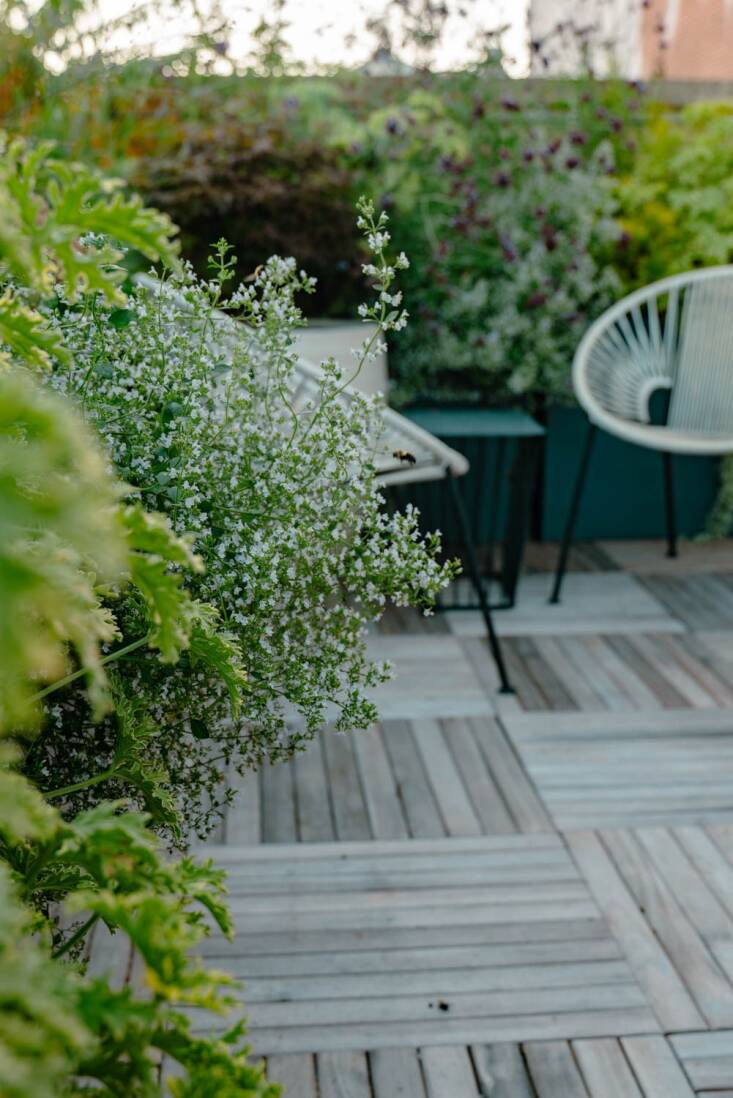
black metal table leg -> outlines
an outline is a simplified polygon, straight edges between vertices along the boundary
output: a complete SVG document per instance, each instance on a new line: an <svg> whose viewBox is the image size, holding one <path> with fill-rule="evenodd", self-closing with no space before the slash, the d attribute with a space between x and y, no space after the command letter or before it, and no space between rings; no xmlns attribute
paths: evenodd
<svg viewBox="0 0 733 1098"><path fill-rule="evenodd" d="M582 452L569 512L563 537L551 596L549 602L555 604L560 601L560 595L567 564L567 559L581 501L589 464L597 431L596 425L589 423L588 431Z"/></svg>
<svg viewBox="0 0 733 1098"><path fill-rule="evenodd" d="M503 549L502 572L502 586L509 608L514 605L529 520L529 501L539 448L538 444L540 440L534 437L517 439L517 451L512 470L510 503L506 519Z"/></svg>
<svg viewBox="0 0 733 1098"><path fill-rule="evenodd" d="M481 612L486 626L491 653L500 679L500 693L513 694L514 690L510 684L498 637L495 631L488 601L482 580L468 520L456 481L450 469L446 469L446 477L457 517L464 541L469 574L477 595Z"/></svg>
<svg viewBox="0 0 733 1098"><path fill-rule="evenodd" d="M665 511L667 538L667 556L671 558L677 557L677 529L672 460L672 454L664 451L662 455L663 463L663 469L665 500Z"/></svg>

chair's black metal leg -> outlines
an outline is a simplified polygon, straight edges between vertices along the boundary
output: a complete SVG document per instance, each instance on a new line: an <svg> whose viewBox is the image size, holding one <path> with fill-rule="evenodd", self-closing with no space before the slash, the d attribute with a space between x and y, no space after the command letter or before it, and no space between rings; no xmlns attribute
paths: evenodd
<svg viewBox="0 0 733 1098"><path fill-rule="evenodd" d="M665 501L665 510L667 537L667 557L674 558L678 556L677 545L677 529L672 460L672 453L662 452Z"/></svg>
<svg viewBox="0 0 733 1098"><path fill-rule="evenodd" d="M500 693L510 694L515 693L509 681L499 641L495 631L488 601L480 573L475 549L471 535L469 523L457 484L449 468L446 475L452 500L465 545L469 574L477 596L481 612L486 626L491 653L500 679Z"/></svg>
<svg viewBox="0 0 733 1098"><path fill-rule="evenodd" d="M589 423L588 431L582 452L569 512L564 532L551 596L549 602L555 604L559 602L571 542L576 522L597 430L593 423Z"/></svg>
<svg viewBox="0 0 733 1098"><path fill-rule="evenodd" d="M529 518L530 496L539 451L538 438L531 437L517 439L517 451L511 475L512 490L507 511L503 551L502 572L502 585L508 607L514 606L526 539Z"/></svg>

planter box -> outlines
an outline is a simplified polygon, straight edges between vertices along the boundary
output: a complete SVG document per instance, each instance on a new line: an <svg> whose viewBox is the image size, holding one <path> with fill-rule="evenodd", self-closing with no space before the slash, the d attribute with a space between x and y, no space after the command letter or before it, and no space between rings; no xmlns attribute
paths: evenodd
<svg viewBox="0 0 733 1098"><path fill-rule="evenodd" d="M574 540L662 538L666 536L661 453L631 445L601 431L597 434ZM578 406L550 408L547 415L545 444L536 486L538 498L529 535L552 542L561 539L587 428L587 418ZM503 483L495 513L490 506L498 453L496 440L446 440L466 455L472 467L461 483L477 546L482 550L493 535L498 542L504 530L509 485ZM701 532L718 490L718 459L676 456L673 461L678 532L682 536L694 536ZM447 550L454 551L461 540L444 486L429 484L400 488L399 503L412 502L420 508L423 530L441 528ZM508 444L505 467L510 468L515 446Z"/></svg>
<svg viewBox="0 0 733 1098"><path fill-rule="evenodd" d="M659 452L632 445L599 430L596 440L575 533L575 540L657 538L665 537L665 522L661 456ZM543 539L555 541L561 538L567 515L581 451L587 429L587 418L579 407L555 407L548 411L544 463L541 532ZM685 537L701 533L718 488L718 459L676 456L673 461L678 532Z"/></svg>
<svg viewBox="0 0 733 1098"><path fill-rule="evenodd" d="M302 356L316 365L332 356L345 372L345 376L350 377L356 369L356 360L351 353L352 349L358 349L375 331L374 325L348 320L317 319L308 321L308 326L296 332L295 347ZM367 395L373 395L381 391L386 397L388 384L387 355L385 351L372 362L365 364L354 382L354 387Z"/></svg>

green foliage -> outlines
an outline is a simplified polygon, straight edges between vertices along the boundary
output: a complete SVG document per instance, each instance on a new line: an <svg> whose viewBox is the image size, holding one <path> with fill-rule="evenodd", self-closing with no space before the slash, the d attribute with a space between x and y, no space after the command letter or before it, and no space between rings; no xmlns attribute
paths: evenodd
<svg viewBox="0 0 733 1098"><path fill-rule="evenodd" d="M176 662L184 648L188 646L194 622L198 620L198 611L195 603L183 586L183 573L170 571L171 565L199 572L203 571L202 560L191 550L190 539L174 535L170 525L163 516L146 512L140 505L125 508L124 515L130 551L130 569L132 584L142 594L151 624L148 641L151 646L159 649L163 660L170 663Z"/></svg>
<svg viewBox="0 0 733 1098"><path fill-rule="evenodd" d="M144 207L138 198L126 199L118 192L120 184L105 180L94 168L53 158L49 143L32 148L17 140L9 142L0 135L0 204L3 210L3 225L0 231L0 272L4 269L13 281L5 285L0 304L0 344L30 365L46 365L52 352L58 352L58 340L44 333L37 314L28 309L13 287L16 283L36 294L46 294L54 283L63 285L72 299L80 290L97 290L111 301L124 302L118 288L126 273L118 264L122 252L110 243L100 248L88 235L104 233L109 239L136 249L149 258L175 261L175 251L171 243L172 223L162 214Z"/></svg>
<svg viewBox="0 0 733 1098"><path fill-rule="evenodd" d="M146 595L148 571L169 620L180 623L186 651L176 635L159 639L166 666L147 652L117 662L123 696L135 700L135 719L156 734L140 733L145 764L168 774L168 785L190 828L205 834L230 796L222 780L231 767L240 772L267 759L287 757L331 719L339 731L370 726L376 716L370 690L387 675L387 668L370 660L364 639L367 623L379 619L387 599L427 607L452 572L438 563L439 542L420 537L415 513L387 515L374 477L373 448L382 426L376 401L339 399L348 380L329 362L313 394L317 410L292 408L290 395L298 382L291 335L302 317L293 299L311 285L292 260L272 259L249 280L227 295L234 264L225 244L217 246L211 279L203 283L189 271L136 289L130 296L124 324L111 323L115 314L94 298L55 315L75 358L72 369L60 364L50 382L76 396L101 434L120 475L152 506L167 514L177 533L191 532L206 571L168 572L166 561L150 562L136 581ZM117 761L120 729L114 717L94 723L79 692L69 691L49 699L48 722L26 763L41 785L67 789L76 809L124 789L140 801L141 782L129 789ZM386 219L363 207L362 226L374 259L365 268L375 300L361 312L378 333L368 339L359 358L368 359L381 335L405 324L395 280L408 266L405 256L389 263ZM135 595L118 607L125 642L141 634Z"/></svg>
<svg viewBox="0 0 733 1098"><path fill-rule="evenodd" d="M619 234L609 182L610 173L628 158L632 112L617 89L584 82L568 88L565 98L552 100L552 91L518 88L492 80L483 83L480 74L453 77L413 91L404 102L376 111L362 124L360 164L365 178L381 190L383 204L395 208L394 240L413 260L405 285L406 296L416 305L415 321L390 341L391 399L401 403L434 399L495 404L524 402L534 409L545 400L570 397L570 362L586 324L615 298L621 286L612 266Z"/></svg>
<svg viewBox="0 0 733 1098"><path fill-rule="evenodd" d="M685 108L677 114L660 107L646 129L632 170L619 179L617 190L622 220L628 236L623 269L630 286L640 285L699 266L729 263L733 257L733 106L728 103L699 103Z"/></svg>
<svg viewBox="0 0 733 1098"><path fill-rule="evenodd" d="M92 1037L78 1013L76 983L69 971L50 959L42 944L31 937L33 927L29 910L20 904L6 868L0 863L0 1088L4 1098L57 1098L63 1081L92 1046ZM0 769L0 786L5 773Z"/></svg>
<svg viewBox="0 0 733 1098"><path fill-rule="evenodd" d="M222 872L187 858L172 862L163 855L149 815L126 811L124 802L103 801L86 813L62 816L49 800L68 806L69 790L55 789L45 799L18 769L28 760L2 736L29 732L39 719L39 699L83 677L92 716L114 702L117 739L109 774L134 789L159 822L178 826L164 774L147 755L157 729L122 690L116 672L108 685L102 666L144 648L155 659L175 660L196 633L197 658L225 671L230 681L239 673L229 636L217 636L218 617L181 588L180 570L201 568L186 539L174 535L167 520L119 503L124 491L111 477L92 434L59 396L39 389L28 369L45 363L50 353L68 369L73 361L41 314L28 306L48 291L49 277L67 303L85 286L117 303L120 273L109 266L118 256L104 243L81 244L78 233L105 228L157 257L168 249L166 222L134 202L104 199L102 181L46 161L47 151L30 152L13 145L0 159L0 197L9 209L0 239L0 335L13 368L0 374L0 1091L4 1098L61 1098L89 1093L89 1084L104 1094L156 1098L164 1093L157 1065L163 1054L180 1065L182 1074L167 1090L188 1096L213 1094L276 1098L260 1067L248 1065L240 1024L223 1040L194 1037L181 1005L225 1013L235 1002L229 980L205 969L189 952L212 927L229 934ZM145 986L115 989L103 978L88 979L70 959L83 957L91 930L103 927L126 938L139 960ZM137 640L101 655L122 633L119 623L138 627ZM106 778L98 773L80 783L88 786ZM120 601L129 582L128 603Z"/></svg>
<svg viewBox="0 0 733 1098"><path fill-rule="evenodd" d="M119 489L106 474L103 460L88 431L62 400L37 388L28 376L19 371L0 374L0 651L0 731L34 722L39 712L33 679L49 681L67 671L69 645L84 668L97 708L103 699L104 674L100 662L100 645L114 639L118 632L109 612L101 606L94 587L97 581L109 580L122 568L125 557L122 526L118 517Z"/></svg>
<svg viewBox="0 0 733 1098"><path fill-rule="evenodd" d="M190 1033L190 1016L180 1013L182 1005L224 1013L237 1003L229 977L205 969L190 953L212 926L228 935L232 929L223 901L224 873L186 857L173 862L163 859L147 816L122 811L122 806L108 801L66 823L51 813L36 840L4 837L0 849L14 875L16 892L41 911L62 898L61 912L82 918L63 932L55 922L35 916L32 929L44 939L53 938L55 965L33 949L24 960L29 974L36 968L48 977L36 991L35 984L5 985L5 969L0 977L0 1007L9 1011L10 1025L0 1036L0 1067L3 1036L15 1056L26 1047L22 1039L27 1028L29 1051L45 1039L51 1077L68 1071L100 1083L110 1094L126 1093L144 1098L160 1094L155 1055L165 1053L193 1071L180 1085L190 1087L197 1078L203 1086L228 1085L258 1098L275 1098L276 1090L266 1085L261 1068L247 1065L240 1026L232 1036L231 1048L220 1040L199 1039ZM79 946L98 921L129 940L142 970L141 991L126 986L116 991L102 978L84 979L61 964L60 958ZM17 955L10 947L21 918L17 904L8 924L8 975L18 968ZM52 997L65 999L63 1012L53 1009ZM41 1024L36 1016L47 1009L50 1017ZM12 1012L25 1014L16 1027ZM20 1088L16 1093L23 1098L33 1092Z"/></svg>
<svg viewBox="0 0 733 1098"><path fill-rule="evenodd" d="M272 254L293 255L299 265L317 279L316 293L304 304L310 315L341 315L352 310L360 292L360 247L353 220L355 184L341 153L319 140L300 134L288 115L253 120L244 109L223 111L212 101L210 115L204 122L186 121L174 146L129 163L131 183L151 202L169 214L180 228L183 251L202 276L206 274L210 241L226 236L238 257L237 277L245 278Z"/></svg>

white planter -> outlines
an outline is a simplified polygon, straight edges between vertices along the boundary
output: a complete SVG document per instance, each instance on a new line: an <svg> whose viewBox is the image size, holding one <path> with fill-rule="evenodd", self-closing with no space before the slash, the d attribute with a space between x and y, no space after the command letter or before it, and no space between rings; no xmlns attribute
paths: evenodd
<svg viewBox="0 0 733 1098"><path fill-rule="evenodd" d="M374 326L360 321L318 319L309 321L307 327L297 331L295 343L297 350L304 358L317 365L332 356L344 371L346 377L352 376L357 366L357 360L351 353L352 349L358 349L375 330ZM388 385L388 372L387 355L384 351L373 361L364 365L353 383L355 388L368 395L380 392L386 397Z"/></svg>

